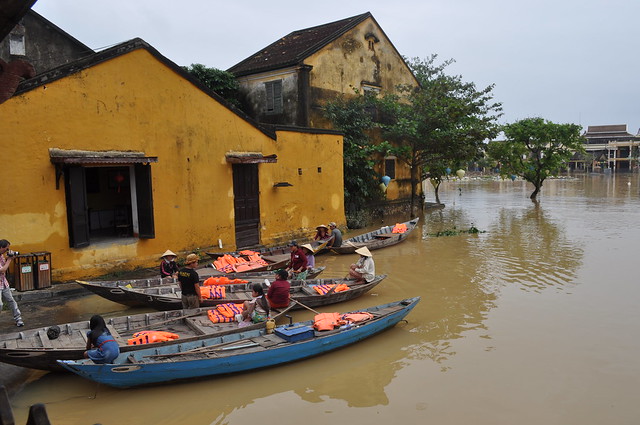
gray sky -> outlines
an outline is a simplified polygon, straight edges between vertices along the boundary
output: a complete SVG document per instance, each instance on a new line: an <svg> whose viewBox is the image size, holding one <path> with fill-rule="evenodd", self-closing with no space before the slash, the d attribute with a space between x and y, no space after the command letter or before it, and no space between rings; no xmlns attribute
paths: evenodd
<svg viewBox="0 0 640 425"><path fill-rule="evenodd" d="M640 114L636 103L640 98L638 19L640 15L640 0L539 0L535 2L518 0L326 0L315 2L284 0L263 1L247 0L223 1L215 0L38 0L33 9L91 48L100 49L137 37L144 39L162 54L179 65L201 63L211 67L226 69L292 31L326 23L370 11L400 53L404 56L426 58L435 52L442 60L452 58L457 62L447 68L449 74L462 75L464 81L474 82L479 89L494 83L494 100L504 103L503 123L536 116L560 123L574 123L583 125L627 124L629 133L636 134L640 126Z"/></svg>

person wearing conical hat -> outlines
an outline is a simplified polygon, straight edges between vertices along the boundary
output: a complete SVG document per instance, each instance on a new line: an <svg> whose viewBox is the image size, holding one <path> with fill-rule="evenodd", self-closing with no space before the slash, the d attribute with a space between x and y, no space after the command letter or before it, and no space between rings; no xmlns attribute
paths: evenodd
<svg viewBox="0 0 640 425"><path fill-rule="evenodd" d="M366 246L358 249L354 251L361 256L358 261L350 266L349 277L353 278L364 283L373 281L375 274L375 265L371 253Z"/></svg>
<svg viewBox="0 0 640 425"><path fill-rule="evenodd" d="M317 231L315 237L314 235L314 240L317 241L323 242L329 239L330 239L329 229L327 225L321 224L316 227Z"/></svg>
<svg viewBox="0 0 640 425"><path fill-rule="evenodd" d="M307 257L307 269L314 268L315 266L315 260L313 247L309 244L305 244L301 245L301 248L304 249L306 257Z"/></svg>
<svg viewBox="0 0 640 425"><path fill-rule="evenodd" d="M167 250L162 254L161 259L160 270L161 278L170 277L176 278L179 269L176 261L177 255L173 252L171 250Z"/></svg>

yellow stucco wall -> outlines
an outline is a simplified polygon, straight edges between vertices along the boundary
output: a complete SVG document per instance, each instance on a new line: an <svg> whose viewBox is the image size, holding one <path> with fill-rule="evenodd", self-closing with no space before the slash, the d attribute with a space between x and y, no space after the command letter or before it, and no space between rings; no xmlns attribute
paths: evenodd
<svg viewBox="0 0 640 425"><path fill-rule="evenodd" d="M342 176L342 137L334 134L311 134L294 131L280 131L274 140L200 90L144 49L138 49L64 78L33 89L0 105L4 167L2 183L3 201L0 205L0 237L11 241L13 247L23 252L51 251L55 280L64 280L101 274L119 267L150 266L157 263L157 258L166 248L182 253L215 246L221 238L225 250L235 250L232 169L224 157L228 151L247 151L279 155L277 164L259 164L262 244L307 233L317 223L331 220L344 223ZM49 158L48 148L88 150L142 151L148 156L157 156L159 162L152 165L155 229L156 239L132 239L126 244L116 240L77 249L69 248L64 181L56 191L55 169ZM273 181L290 181L294 187L273 189ZM318 165L323 167L322 173L312 172ZM303 176L298 176L297 168L303 168Z"/></svg>

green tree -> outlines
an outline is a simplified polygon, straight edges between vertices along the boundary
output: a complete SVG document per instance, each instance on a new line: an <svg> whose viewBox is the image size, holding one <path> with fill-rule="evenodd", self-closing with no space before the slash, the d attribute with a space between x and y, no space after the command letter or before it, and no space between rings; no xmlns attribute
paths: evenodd
<svg viewBox="0 0 640 425"><path fill-rule="evenodd" d="M234 75L229 72L215 68L209 68L202 64L193 64L189 66L183 66L182 68L191 75L201 81L206 87L215 92L226 100L235 107L240 107L239 96L239 85Z"/></svg>
<svg viewBox="0 0 640 425"><path fill-rule="evenodd" d="M494 138L499 128L496 120L501 116L502 104L494 102L492 92L494 84L478 91L474 83L464 82L461 76L453 76L445 73L445 68L455 61L448 60L439 65L435 63L437 54L426 59L414 58L407 61L419 83L419 87L411 86L398 86L399 95L389 94L380 101L384 115L383 123L384 135L395 145L394 153L411 168L412 208L415 203L418 185L425 176L431 177L436 193L436 201L439 202L438 191L440 183L446 176L446 169L456 167L480 157L484 139Z"/></svg>
<svg viewBox="0 0 640 425"><path fill-rule="evenodd" d="M379 200L382 194L379 185L379 176L374 170L374 154L385 148L376 145L371 142L370 135L375 126L372 115L370 111L375 103L375 97L361 94L357 89L354 96L340 96L333 101L329 102L325 105L325 114L332 122L336 129L344 133L343 157L344 161L344 183L345 203L348 214L355 215L370 201Z"/></svg>
<svg viewBox="0 0 640 425"><path fill-rule="evenodd" d="M546 178L559 172L575 152L584 153L583 143L584 139L580 134L582 127L575 124L557 124L538 117L520 120L502 127L505 137L505 141L493 141L488 144L487 151L490 156L500 163L500 174L504 176L511 175L519 176L534 185L534 190L530 196L531 200L535 200Z"/></svg>

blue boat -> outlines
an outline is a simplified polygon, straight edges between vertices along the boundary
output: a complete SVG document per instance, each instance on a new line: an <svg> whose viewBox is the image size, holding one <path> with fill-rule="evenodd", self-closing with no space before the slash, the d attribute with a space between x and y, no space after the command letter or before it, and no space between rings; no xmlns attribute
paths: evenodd
<svg viewBox="0 0 640 425"><path fill-rule="evenodd" d="M116 387L124 388L197 378L209 377L259 369L295 361L315 356L347 346L386 330L405 318L419 301L420 296L356 311L371 313L372 319L354 323L348 322L332 330L314 331L313 321L309 321L276 327L274 332L269 334L263 329L237 333L193 342L140 350L122 354L111 364L95 364L89 360L58 360L59 364L66 369L90 380Z"/></svg>

